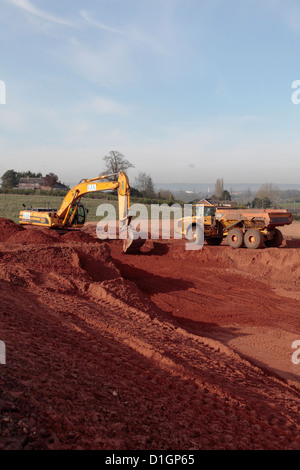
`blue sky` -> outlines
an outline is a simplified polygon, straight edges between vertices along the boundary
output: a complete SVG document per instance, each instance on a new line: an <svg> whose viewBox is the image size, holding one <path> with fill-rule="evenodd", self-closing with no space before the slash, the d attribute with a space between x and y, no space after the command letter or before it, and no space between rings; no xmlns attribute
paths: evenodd
<svg viewBox="0 0 300 470"><path fill-rule="evenodd" d="M300 167L300 106L292 103L292 82L300 79L299 40L300 36L300 5L298 1L268 0L84 0L0 0L0 78L6 85L6 104L0 104L0 173L12 168L18 171L27 170L56 173L65 182L75 182L84 177L96 177L103 168L103 157L111 150L118 150L136 166L128 172L133 180L140 170L149 173L155 183L187 182L194 183L213 182L222 176L225 183L299 183Z"/></svg>

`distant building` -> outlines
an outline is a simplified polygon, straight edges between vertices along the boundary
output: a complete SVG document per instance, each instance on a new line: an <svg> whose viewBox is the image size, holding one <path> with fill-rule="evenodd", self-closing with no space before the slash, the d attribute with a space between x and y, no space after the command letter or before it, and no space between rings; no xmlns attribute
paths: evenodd
<svg viewBox="0 0 300 470"><path fill-rule="evenodd" d="M237 206L237 201L218 201L217 205L222 207L233 208Z"/></svg>
<svg viewBox="0 0 300 470"><path fill-rule="evenodd" d="M206 205L228 207L228 208L237 206L237 202L235 201L216 201L209 199L203 199L199 201L198 200L197 204L204 204Z"/></svg>
<svg viewBox="0 0 300 470"><path fill-rule="evenodd" d="M44 178L35 178L27 177L25 178L20 178L18 186L21 189L42 189L42 188L44 185Z"/></svg>
<svg viewBox="0 0 300 470"><path fill-rule="evenodd" d="M28 177L24 178L20 178L18 186L19 189L38 189L46 191L54 190L58 190L65 191L69 190L69 187L59 181L57 181L53 187L49 186L45 186L45 178L41 177L39 178L35 178Z"/></svg>
<svg viewBox="0 0 300 470"><path fill-rule="evenodd" d="M197 204L201 204L205 205L203 204L208 205L212 205L212 206L214 205L211 201L210 199L202 199L198 202L197 203Z"/></svg>

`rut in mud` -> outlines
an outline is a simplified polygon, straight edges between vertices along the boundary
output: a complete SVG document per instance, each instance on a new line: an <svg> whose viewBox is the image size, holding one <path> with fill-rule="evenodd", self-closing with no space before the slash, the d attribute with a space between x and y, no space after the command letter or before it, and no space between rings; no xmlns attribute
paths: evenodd
<svg viewBox="0 0 300 470"><path fill-rule="evenodd" d="M182 243L175 240L146 243L140 255L123 255L121 241L103 242L94 237L94 227L90 226L83 232L70 232L64 235L40 229L25 230L0 218L0 282L1 328L0 339L6 343L6 365L0 365L0 449L187 449L300 449L300 389L297 370L289 370L291 350L287 361L280 354L285 355L284 340L300 335L296 298L299 280L297 247L265 250L259 254L243 251L239 256L226 246L206 247L201 253L187 254ZM274 364L269 361L270 350L280 359ZM271 342L275 331L278 351ZM285 271L285 280L279 279L281 271ZM258 331L264 332L259 343Z"/></svg>

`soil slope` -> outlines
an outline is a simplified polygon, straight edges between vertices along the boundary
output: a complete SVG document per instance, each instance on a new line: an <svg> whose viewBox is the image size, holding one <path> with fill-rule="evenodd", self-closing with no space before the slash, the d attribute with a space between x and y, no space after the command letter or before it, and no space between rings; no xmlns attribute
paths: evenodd
<svg viewBox="0 0 300 470"><path fill-rule="evenodd" d="M120 241L103 242L95 238L95 225L90 224L81 232L58 233L37 229L24 229L5 219L0 219L0 338L6 345L6 365L0 364L0 449L109 449L113 450L166 449L181 450L214 449L300 449L300 365L292 365L292 341L300 338L300 327L298 307L300 246L296 238L286 237L283 247L256 251L232 249L225 244L218 247L205 246L200 252L186 252L183 240L147 241L139 255L123 255Z"/></svg>

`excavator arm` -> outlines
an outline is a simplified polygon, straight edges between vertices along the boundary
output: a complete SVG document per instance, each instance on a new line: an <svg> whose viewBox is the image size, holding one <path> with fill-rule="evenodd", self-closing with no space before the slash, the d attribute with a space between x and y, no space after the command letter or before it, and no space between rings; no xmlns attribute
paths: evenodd
<svg viewBox="0 0 300 470"><path fill-rule="evenodd" d="M70 190L65 197L59 209L56 214L61 222L60 226L62 227L71 226L75 216L82 196L94 192L118 189L119 215L121 223L126 219L127 222L127 216L130 205L130 187L128 177L123 171L119 173L118 181L101 181L113 175L104 175L96 178L84 180Z"/></svg>

